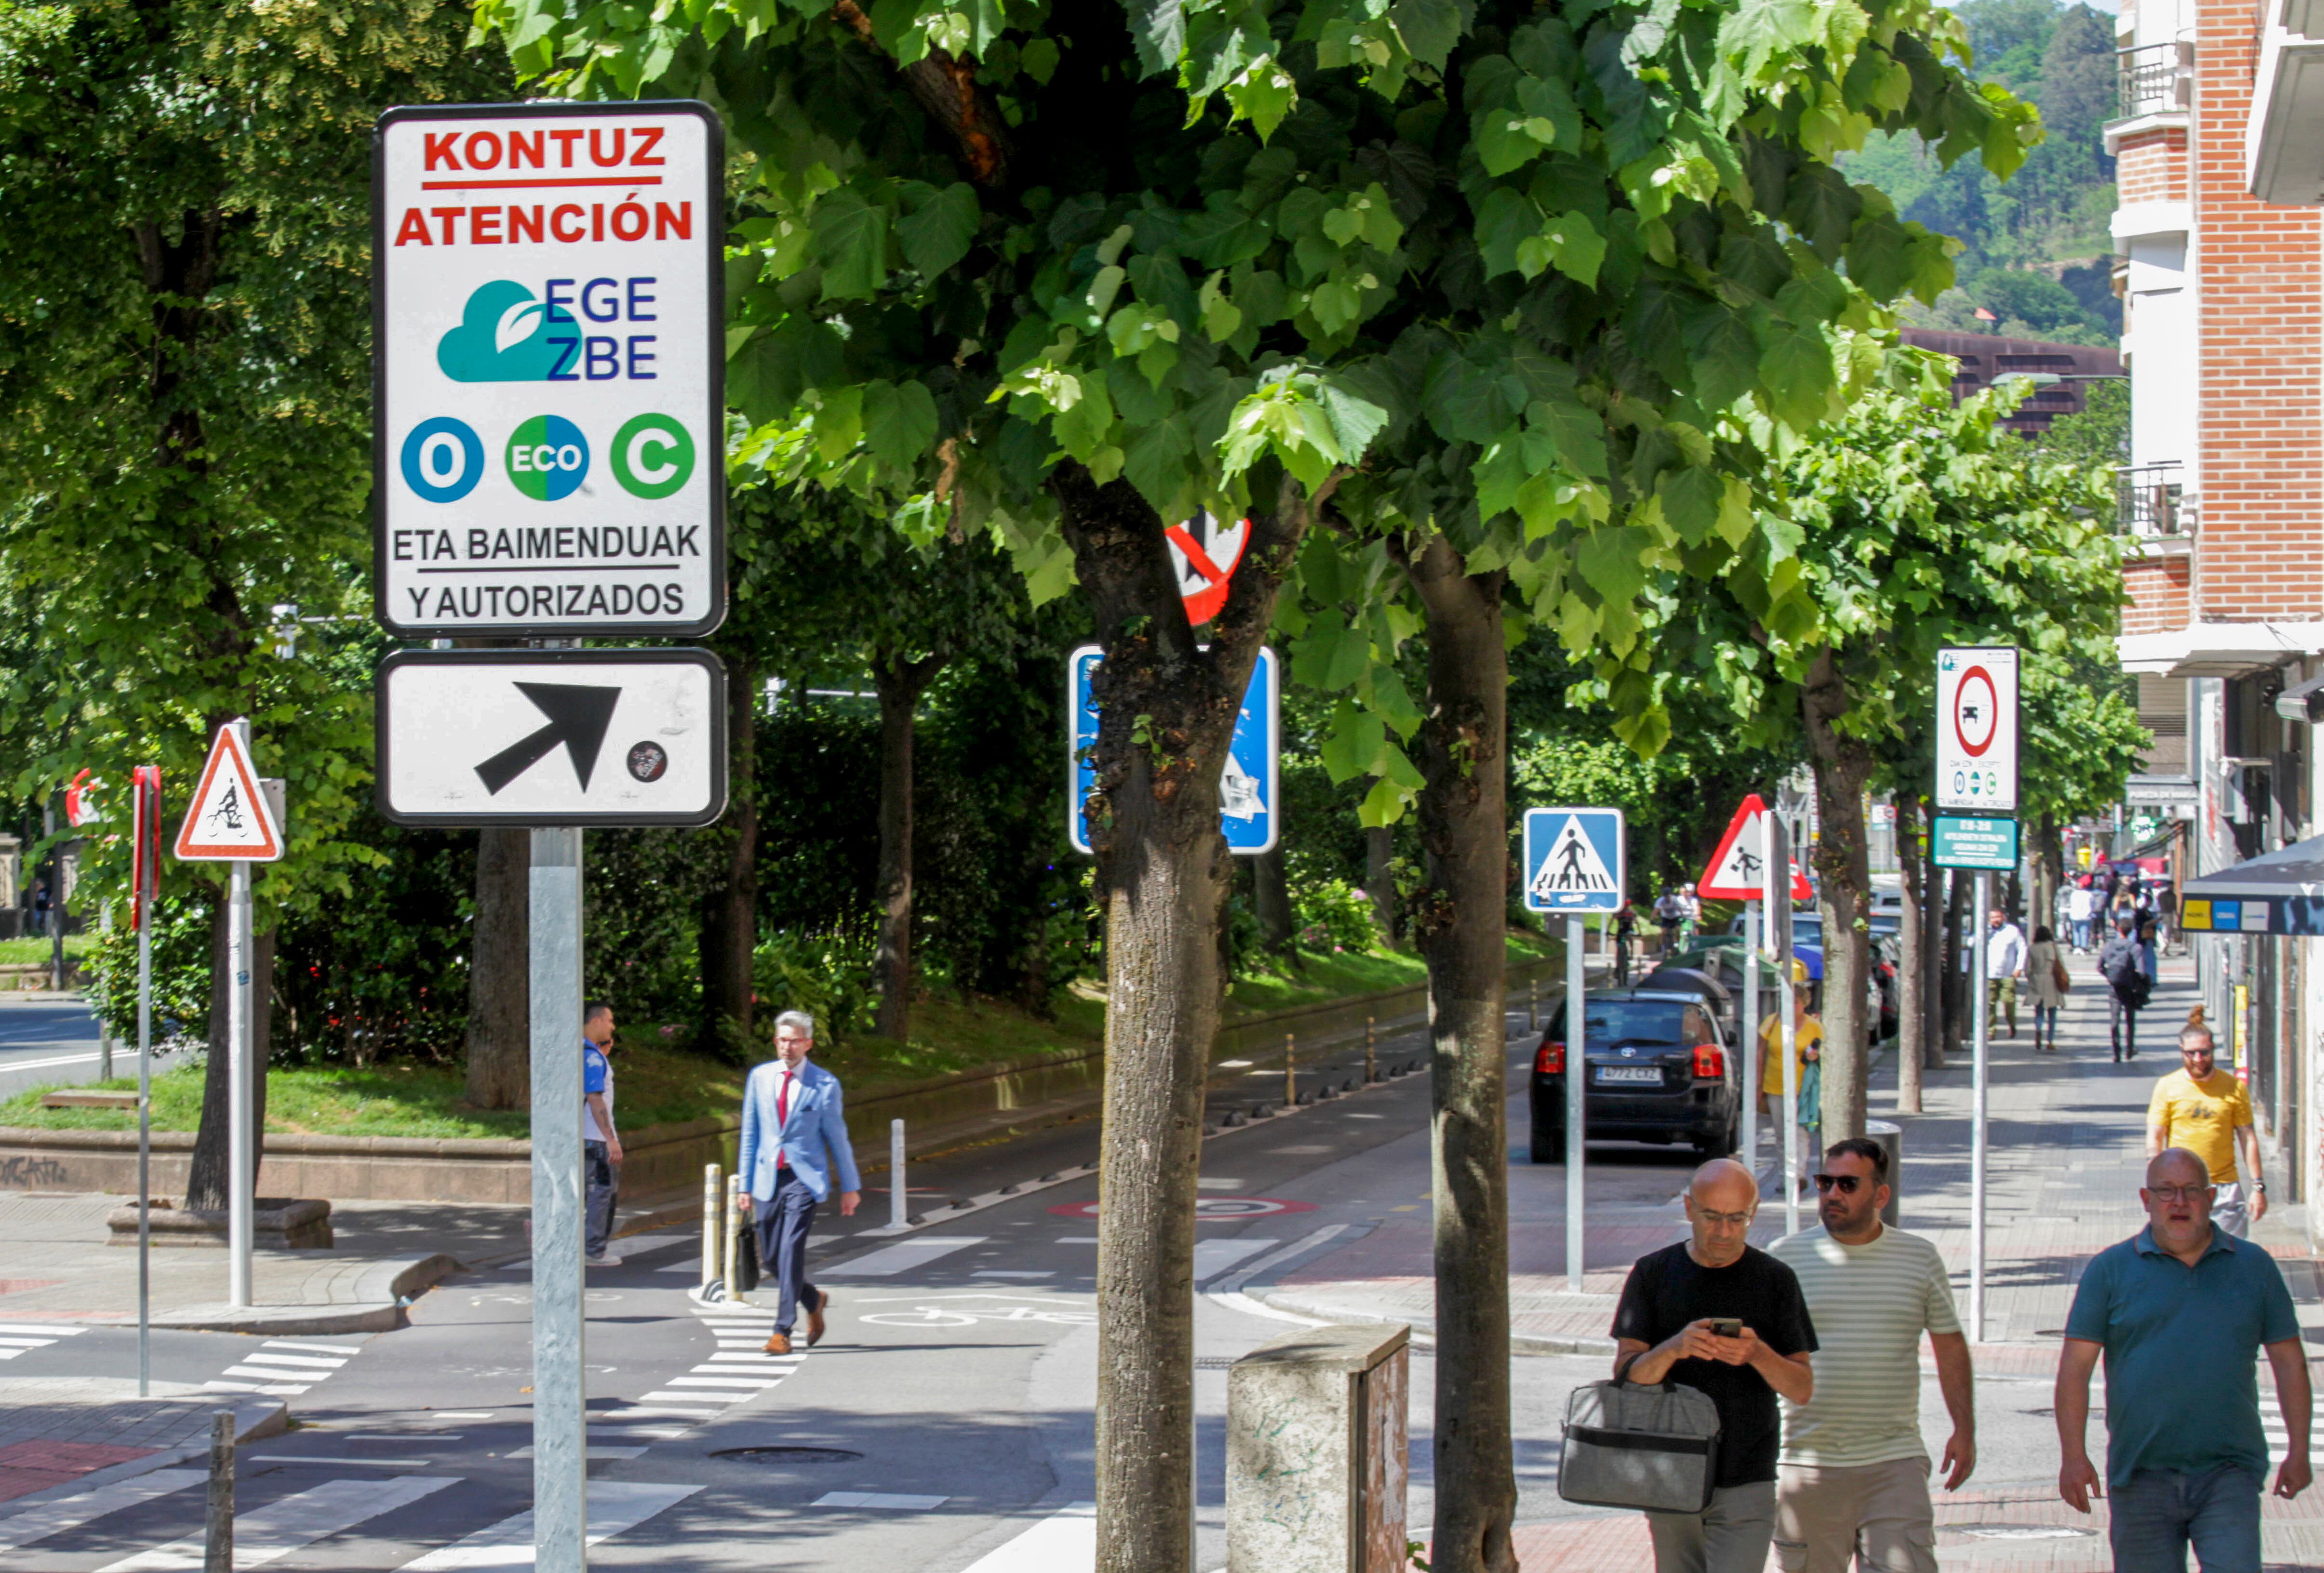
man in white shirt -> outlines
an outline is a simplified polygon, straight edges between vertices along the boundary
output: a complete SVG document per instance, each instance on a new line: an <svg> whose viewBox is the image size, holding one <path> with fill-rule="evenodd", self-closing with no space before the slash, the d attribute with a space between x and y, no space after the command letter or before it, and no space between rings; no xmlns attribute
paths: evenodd
<svg viewBox="0 0 2324 1573"><path fill-rule="evenodd" d="M2077 952L2087 952L2092 946L2092 924L2098 906L2096 894L2085 884L2078 882L2069 890L2067 897L2067 915L2071 931L2073 946Z"/></svg>
<svg viewBox="0 0 2324 1573"><path fill-rule="evenodd" d="M1768 1254L1794 1270L1819 1341L1810 1359L1814 1383L1807 1402L1784 1402L1783 1442L1778 1462L1775 1551L1784 1573L1845 1573L1850 1564L1887 1573L1938 1573L1927 1452L1919 1431L1921 1337L1925 1333L1933 1350L1940 1387L1954 1429L1941 1457L1949 1492L1965 1483L1976 1463L1973 1372L1969 1345L1957 1317L1946 1270L1934 1246L1919 1237L1883 1226L1879 1213L1889 1199L1886 1151L1877 1143L1858 1136L1831 1145L1816 1177L1821 1226L1775 1241Z"/></svg>
<svg viewBox="0 0 2324 1573"><path fill-rule="evenodd" d="M1997 1008L2006 1011L2010 1039L2016 1036L2017 985L2024 976L2029 948L2025 935L2001 907L1991 910L1987 942L1987 1029L1991 1035Z"/></svg>

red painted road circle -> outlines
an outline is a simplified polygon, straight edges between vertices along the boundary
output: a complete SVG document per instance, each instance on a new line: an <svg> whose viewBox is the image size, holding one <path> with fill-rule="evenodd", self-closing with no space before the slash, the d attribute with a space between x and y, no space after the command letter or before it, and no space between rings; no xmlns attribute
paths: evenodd
<svg viewBox="0 0 2324 1573"><path fill-rule="evenodd" d="M1277 1214L1314 1211L1316 1204L1296 1200L1260 1197L1211 1197L1201 1198L1196 1204L1197 1221L1228 1221ZM1093 1201L1051 1206L1048 1210L1054 1215L1088 1219L1098 1217L1099 1203Z"/></svg>

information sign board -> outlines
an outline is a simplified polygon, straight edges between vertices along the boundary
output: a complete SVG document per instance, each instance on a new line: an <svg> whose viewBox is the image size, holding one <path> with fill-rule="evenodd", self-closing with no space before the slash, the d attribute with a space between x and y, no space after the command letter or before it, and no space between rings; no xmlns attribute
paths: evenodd
<svg viewBox="0 0 2324 1573"><path fill-rule="evenodd" d="M1259 648L1221 778L1222 830L1231 853L1255 856L1274 851L1279 837L1279 678L1277 655L1269 647ZM1082 806L1094 787L1095 775L1089 753L1097 741L1099 717L1092 684L1102 657L1102 647L1093 644L1075 647L1068 662L1068 834L1076 851L1092 852Z"/></svg>
<svg viewBox="0 0 2324 1573"><path fill-rule="evenodd" d="M1937 658L1936 808L1987 814L2014 814L2018 805L2018 650L2014 647L1972 647L1941 649Z"/></svg>
<svg viewBox="0 0 2324 1573"><path fill-rule="evenodd" d="M2016 869L2019 860L2017 821L2007 818L1975 818L1938 814L1932 820L1934 861L1939 867L2006 872Z"/></svg>
<svg viewBox="0 0 2324 1573"><path fill-rule="evenodd" d="M643 102L404 106L380 116L374 148L375 608L382 623L402 635L701 636L724 618L723 134L716 113L700 103Z"/></svg>

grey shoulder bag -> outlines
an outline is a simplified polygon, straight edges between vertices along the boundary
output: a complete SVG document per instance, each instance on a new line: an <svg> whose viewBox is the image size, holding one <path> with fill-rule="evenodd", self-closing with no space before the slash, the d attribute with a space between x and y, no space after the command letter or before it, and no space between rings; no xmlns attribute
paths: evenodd
<svg viewBox="0 0 2324 1573"><path fill-rule="evenodd" d="M1674 1384L1643 1384L1617 1380L1579 1386L1570 1394L1558 1476L1560 1497L1575 1504L1674 1513L1699 1513L1708 1506L1715 1486L1720 1424L1715 1403L1701 1390Z"/></svg>

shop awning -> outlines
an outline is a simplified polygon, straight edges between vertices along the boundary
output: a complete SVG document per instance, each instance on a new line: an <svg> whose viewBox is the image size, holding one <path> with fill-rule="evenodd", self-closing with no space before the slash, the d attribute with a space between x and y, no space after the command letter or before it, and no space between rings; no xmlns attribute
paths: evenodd
<svg viewBox="0 0 2324 1573"><path fill-rule="evenodd" d="M2273 933L2298 935L2324 935L2324 836L2317 836L2186 882L2181 892L2181 927L2190 933Z"/></svg>

